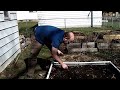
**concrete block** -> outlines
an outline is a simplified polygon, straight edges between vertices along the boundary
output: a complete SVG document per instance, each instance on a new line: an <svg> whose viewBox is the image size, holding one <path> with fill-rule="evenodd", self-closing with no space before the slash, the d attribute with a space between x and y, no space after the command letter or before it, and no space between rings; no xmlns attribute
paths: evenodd
<svg viewBox="0 0 120 90"><path fill-rule="evenodd" d="M95 48L95 42L85 42L87 43L82 43L82 48Z"/></svg>

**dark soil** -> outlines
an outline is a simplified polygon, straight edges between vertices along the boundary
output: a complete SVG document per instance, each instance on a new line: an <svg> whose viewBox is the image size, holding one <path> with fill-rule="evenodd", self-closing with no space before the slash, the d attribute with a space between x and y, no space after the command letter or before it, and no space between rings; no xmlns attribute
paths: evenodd
<svg viewBox="0 0 120 90"><path fill-rule="evenodd" d="M80 66L69 66L69 69L68 70L64 70L61 68L57 66L54 66L52 70L49 78L52 79L120 79L120 73L111 65L80 65L82 66L78 65Z"/></svg>

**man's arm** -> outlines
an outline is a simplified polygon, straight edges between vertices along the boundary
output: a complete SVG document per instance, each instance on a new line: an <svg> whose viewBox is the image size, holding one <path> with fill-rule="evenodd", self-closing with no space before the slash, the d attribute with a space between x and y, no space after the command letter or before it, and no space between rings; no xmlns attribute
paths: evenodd
<svg viewBox="0 0 120 90"><path fill-rule="evenodd" d="M65 64L64 64L57 54L58 53L58 49L53 47L52 46L52 51L51 52L54 59L58 61L61 65L63 69L67 69L69 67Z"/></svg>

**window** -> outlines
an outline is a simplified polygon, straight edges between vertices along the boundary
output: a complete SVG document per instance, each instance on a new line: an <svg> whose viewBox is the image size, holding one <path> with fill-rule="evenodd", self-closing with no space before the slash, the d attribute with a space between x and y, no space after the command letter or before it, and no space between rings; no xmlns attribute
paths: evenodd
<svg viewBox="0 0 120 90"><path fill-rule="evenodd" d="M7 20L9 19L9 16L8 11L4 11L4 19Z"/></svg>

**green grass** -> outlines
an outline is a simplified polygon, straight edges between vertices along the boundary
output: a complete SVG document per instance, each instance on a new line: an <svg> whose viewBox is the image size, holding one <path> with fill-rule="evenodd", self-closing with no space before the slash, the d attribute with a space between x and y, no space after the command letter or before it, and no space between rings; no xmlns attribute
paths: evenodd
<svg viewBox="0 0 120 90"><path fill-rule="evenodd" d="M104 31L104 32L108 30L112 30L112 28L102 27L88 27L84 28L65 28L67 29L63 28L63 30L68 31L74 31L75 33L75 31L83 33L86 35L89 35L93 33L94 32L99 32Z"/></svg>
<svg viewBox="0 0 120 90"><path fill-rule="evenodd" d="M106 26L108 28L112 28L113 30L116 29L120 29L120 22L112 22L114 23L110 22L105 22L104 21L103 26Z"/></svg>
<svg viewBox="0 0 120 90"><path fill-rule="evenodd" d="M102 27L88 27L74 28L63 28L63 30L68 31L76 31L86 34L84 35L89 35L94 32L104 31L109 30L115 30L120 29L120 22L112 22L114 23L110 22L104 22L103 24L102 22Z"/></svg>
<svg viewBox="0 0 120 90"><path fill-rule="evenodd" d="M30 35L31 32L32 34L32 29L30 29L31 27L37 24L37 22L20 22L18 23L19 33L25 35L25 37L29 37Z"/></svg>
<svg viewBox="0 0 120 90"><path fill-rule="evenodd" d="M76 31L86 34L84 35L89 35L93 32L97 32L101 31L112 30L119 29L120 25L120 23L118 22L114 22L112 25L112 22L107 22L102 24L104 25L101 27L96 27L90 28L92 27L87 27L83 28L85 27L79 28L62 28L63 30L68 31ZM32 22L28 21L30 22L25 23L27 22L19 22L18 25L19 29L19 33L25 35L27 37L29 37L30 33L32 33L32 30L30 28L38 23L36 22Z"/></svg>

